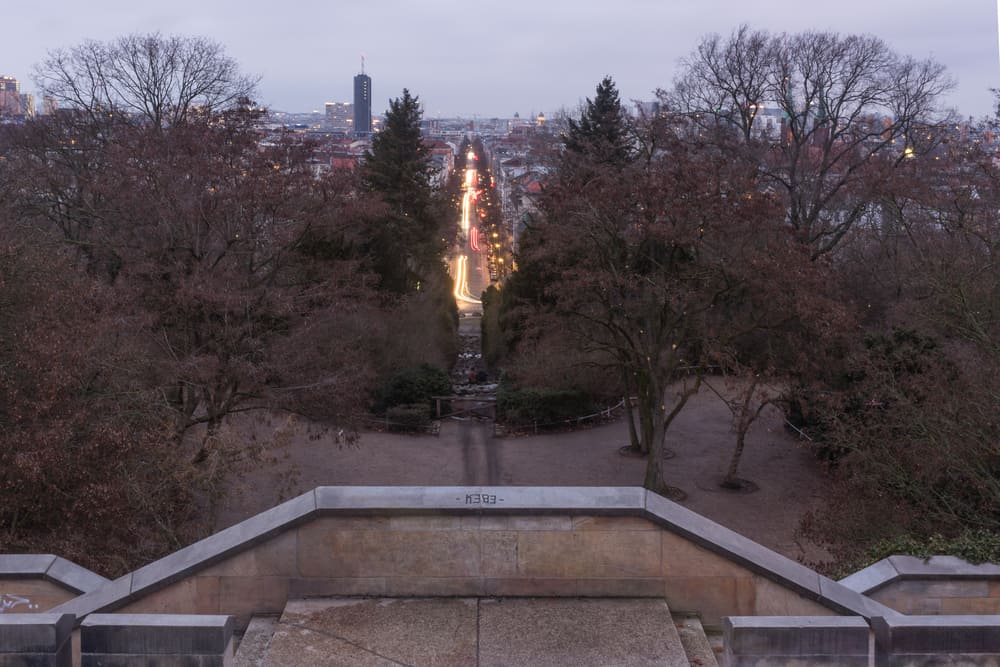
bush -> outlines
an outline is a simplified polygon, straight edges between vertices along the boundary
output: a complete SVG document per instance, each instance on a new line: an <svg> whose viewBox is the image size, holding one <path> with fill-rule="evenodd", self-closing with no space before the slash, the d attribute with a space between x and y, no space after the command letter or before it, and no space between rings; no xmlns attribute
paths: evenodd
<svg viewBox="0 0 1000 667"><path fill-rule="evenodd" d="M500 419L512 424L532 424L547 425L592 414L597 411L593 399L583 391L575 390L530 389L513 390L501 388L497 396L497 412Z"/></svg>
<svg viewBox="0 0 1000 667"><path fill-rule="evenodd" d="M428 406L423 403L416 403L414 404L405 404L394 406L386 410L386 417L392 430L400 430L409 431L422 429L431 423L431 418Z"/></svg>
<svg viewBox="0 0 1000 667"><path fill-rule="evenodd" d="M437 395L446 395L451 393L451 382L446 372L427 363L418 366L401 370L394 374L378 391L375 409L376 413L382 413L391 408L398 406L421 404L429 417L429 408L431 397Z"/></svg>
<svg viewBox="0 0 1000 667"><path fill-rule="evenodd" d="M949 555L958 557L972 564L977 564L987 562L1000 563L1000 534L994 531L982 529L965 531L956 537L950 538L939 535L934 535L925 539L910 535L900 535L880 540L869 547L856 559L845 563L833 573L836 578L841 578L893 555L907 555L927 559L935 555Z"/></svg>

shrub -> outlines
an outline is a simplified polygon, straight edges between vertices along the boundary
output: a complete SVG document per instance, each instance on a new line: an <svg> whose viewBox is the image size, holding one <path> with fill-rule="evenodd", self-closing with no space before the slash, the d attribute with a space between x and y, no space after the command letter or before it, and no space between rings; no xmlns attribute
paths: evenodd
<svg viewBox="0 0 1000 667"><path fill-rule="evenodd" d="M381 413L393 407L406 405L421 404L429 417L429 405L432 396L449 394L451 390L451 382L446 372L427 363L401 370L391 376L380 389L377 396L375 411Z"/></svg>
<svg viewBox="0 0 1000 667"><path fill-rule="evenodd" d="M428 406L424 403L416 403L414 404L405 404L394 406L386 410L386 417L392 430L400 430L409 431L422 429L431 423L431 418Z"/></svg>
<svg viewBox="0 0 1000 667"><path fill-rule="evenodd" d="M501 388L497 396L497 412L499 417L508 423L517 424L526 424L537 423L541 425L551 424L587 415L596 411L593 399L587 393L577 390L527 389L513 390Z"/></svg>

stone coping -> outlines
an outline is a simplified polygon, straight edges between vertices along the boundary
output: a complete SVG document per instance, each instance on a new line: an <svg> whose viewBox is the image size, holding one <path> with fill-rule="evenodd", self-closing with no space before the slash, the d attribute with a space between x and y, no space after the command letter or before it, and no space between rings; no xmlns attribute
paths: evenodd
<svg viewBox="0 0 1000 667"><path fill-rule="evenodd" d="M96 590L109 583L109 580L66 559L50 554L0 554L0 579L44 579L78 593L88 593Z"/></svg>
<svg viewBox="0 0 1000 667"><path fill-rule="evenodd" d="M987 563L979 564L972 564L953 556L935 556L925 559L917 557L896 555L888 557L850 575L840 580L840 584L863 595L868 595L897 581L910 580L942 580L973 579L1000 580L1000 564Z"/></svg>
<svg viewBox="0 0 1000 667"><path fill-rule="evenodd" d="M871 599L663 497L639 487L346 487L319 487L221 531L56 607L53 612L74 613L79 619L96 612L113 612L136 600L316 517L387 514L460 515L550 514L633 516L644 518L809 599L840 613L868 618L875 616L895 617L899 613Z"/></svg>

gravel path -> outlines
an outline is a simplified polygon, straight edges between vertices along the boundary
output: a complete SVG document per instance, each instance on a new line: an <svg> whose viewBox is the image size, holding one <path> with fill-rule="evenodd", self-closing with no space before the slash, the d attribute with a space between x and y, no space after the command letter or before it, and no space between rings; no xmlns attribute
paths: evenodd
<svg viewBox="0 0 1000 667"><path fill-rule="evenodd" d="M495 438L488 422L445 420L438 436L410 436L365 431L355 446L338 445L332 432L323 433L300 423L285 427L284 436L274 436L277 426L254 422L256 437L284 443L274 449L279 461L263 466L240 479L231 479L229 489L217 512L216 528L223 528L295 495L321 485L641 485L646 461L622 456L617 451L628 442L627 427L621 422L566 433ZM668 461L668 482L689 494L683 505L792 558L815 559L824 555L819 549L796 538L796 530L802 513L821 500L819 493L824 486L822 469L804 445L786 433L777 409L762 417L749 433L740 476L756 483L760 489L749 494L720 490L718 484L735 440L726 406L711 392L703 389L682 412L668 434L668 445L677 455Z"/></svg>

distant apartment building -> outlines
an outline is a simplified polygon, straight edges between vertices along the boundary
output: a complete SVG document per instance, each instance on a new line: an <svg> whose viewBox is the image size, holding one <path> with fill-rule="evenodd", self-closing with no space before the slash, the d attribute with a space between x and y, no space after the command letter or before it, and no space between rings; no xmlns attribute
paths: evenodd
<svg viewBox="0 0 1000 667"><path fill-rule="evenodd" d="M343 131L354 129L354 105L348 102L327 102L325 105L325 123L329 129Z"/></svg>
<svg viewBox="0 0 1000 667"><path fill-rule="evenodd" d="M0 76L0 117L15 118L21 118L34 115L34 100L32 94L21 94L19 81L15 78L10 76Z"/></svg>
<svg viewBox="0 0 1000 667"><path fill-rule="evenodd" d="M355 136L365 137L371 134L373 129L372 118L372 95L371 78L363 72L354 77L354 85L353 124Z"/></svg>

